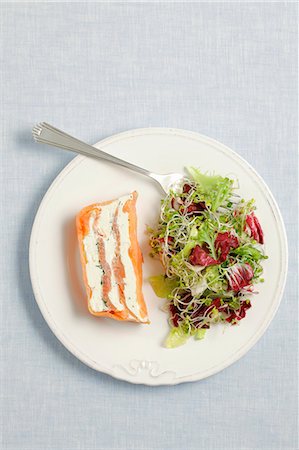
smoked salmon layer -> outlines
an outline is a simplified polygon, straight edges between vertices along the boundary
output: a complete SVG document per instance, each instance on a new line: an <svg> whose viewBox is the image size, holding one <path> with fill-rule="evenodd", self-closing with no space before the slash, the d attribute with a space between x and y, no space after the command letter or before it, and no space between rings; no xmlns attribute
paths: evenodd
<svg viewBox="0 0 299 450"><path fill-rule="evenodd" d="M86 288L89 312L94 315L109 317L117 320L149 323L146 307L142 291L142 264L143 260L137 237L137 222L136 209L137 191L115 200L93 204L82 209L76 219L77 232L78 236L84 283Z"/></svg>

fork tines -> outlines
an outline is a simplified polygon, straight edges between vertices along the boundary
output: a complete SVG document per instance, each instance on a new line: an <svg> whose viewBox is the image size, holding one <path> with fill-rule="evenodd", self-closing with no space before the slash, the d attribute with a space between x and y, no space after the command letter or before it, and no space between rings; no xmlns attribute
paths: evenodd
<svg viewBox="0 0 299 450"><path fill-rule="evenodd" d="M35 125L32 130L32 134L35 140L36 141L41 140L38 138L40 138L43 128L43 123L38 123L40 124Z"/></svg>

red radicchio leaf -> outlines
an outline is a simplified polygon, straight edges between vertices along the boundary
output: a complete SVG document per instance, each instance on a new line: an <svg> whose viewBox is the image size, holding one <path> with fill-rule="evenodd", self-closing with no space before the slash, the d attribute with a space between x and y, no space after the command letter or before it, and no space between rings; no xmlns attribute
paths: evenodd
<svg viewBox="0 0 299 450"><path fill-rule="evenodd" d="M187 306L191 303L193 298L191 293L190 292L186 292L184 296L183 294L180 299L180 304L182 304L186 306Z"/></svg>
<svg viewBox="0 0 299 450"><path fill-rule="evenodd" d="M215 241L215 248L217 252L220 252L219 261L220 262L224 262L226 259L230 250L233 248L234 249L238 247L239 245L238 238L229 232L226 232L222 233L218 233L217 237Z"/></svg>
<svg viewBox="0 0 299 450"><path fill-rule="evenodd" d="M206 207L205 202L201 202L197 203L194 203L190 204L187 208L187 214L199 215L200 213L206 209Z"/></svg>
<svg viewBox="0 0 299 450"><path fill-rule="evenodd" d="M243 302L238 310L233 312L230 316L226 318L226 321L230 323L232 320L236 319L239 321L243 319L246 315L246 313L247 309L251 308L251 303L246 301L244 302Z"/></svg>
<svg viewBox="0 0 299 450"><path fill-rule="evenodd" d="M207 324L203 324L203 315L204 317L207 313L210 308L211 310L211 306L203 305L192 312L191 317L193 320L193 326L196 328L209 328L209 325Z"/></svg>
<svg viewBox="0 0 299 450"><path fill-rule="evenodd" d="M213 300L211 304L212 305L218 309L221 305L221 299L219 298L217 298Z"/></svg>
<svg viewBox="0 0 299 450"><path fill-rule="evenodd" d="M174 238L172 236L168 236L167 240L169 245L171 243L174 242ZM158 239L161 244L164 244L165 242L165 238L160 238Z"/></svg>
<svg viewBox="0 0 299 450"><path fill-rule="evenodd" d="M252 213L246 216L246 224L244 230L255 240L259 243L262 244L264 243L264 238L263 231L260 224L258 219L253 212Z"/></svg>
<svg viewBox="0 0 299 450"><path fill-rule="evenodd" d="M237 292L241 290L243 288L249 285L251 280L253 277L254 273L252 267L247 263L245 264L236 264L230 268L229 273L229 288L234 291Z"/></svg>
<svg viewBox="0 0 299 450"><path fill-rule="evenodd" d="M238 310L239 312L239 314L238 314L240 318L239 320L245 317L246 315L246 311L251 307L251 303L246 301L242 303L240 309Z"/></svg>
<svg viewBox="0 0 299 450"><path fill-rule="evenodd" d="M174 327L178 327L179 325L179 311L174 304L170 304L169 306L169 310L171 315L171 320L173 324Z"/></svg>
<svg viewBox="0 0 299 450"><path fill-rule="evenodd" d="M171 200L171 207L177 211L181 208L180 207L183 203L183 202L180 197L173 197Z"/></svg>
<svg viewBox="0 0 299 450"><path fill-rule="evenodd" d="M205 267L210 265L217 264L218 264L218 261L213 259L205 250L198 245L196 245L192 250L190 255L189 258L189 262L193 265L200 265Z"/></svg>
<svg viewBox="0 0 299 450"><path fill-rule="evenodd" d="M207 305L201 305L200 307L196 309L192 312L191 317L192 319L196 319L198 317L203 316L206 311L208 307Z"/></svg>
<svg viewBox="0 0 299 450"><path fill-rule="evenodd" d="M192 187L188 184L184 184L183 189L183 193L189 193L189 192L191 188Z"/></svg>

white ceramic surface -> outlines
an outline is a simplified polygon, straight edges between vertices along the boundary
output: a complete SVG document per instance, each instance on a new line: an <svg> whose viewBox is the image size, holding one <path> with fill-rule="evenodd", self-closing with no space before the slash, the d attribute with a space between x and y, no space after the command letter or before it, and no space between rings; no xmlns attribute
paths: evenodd
<svg viewBox="0 0 299 450"><path fill-rule="evenodd" d="M194 165L205 171L214 171L219 174L238 176L240 183L240 194L246 198L256 198L257 214L264 230L266 251L269 257L264 264L265 283L258 285L259 294L253 297L253 306L239 326L231 327L218 325L207 332L205 340L197 342L192 339L184 346L171 350L163 348L162 343L168 332L167 315L161 311L162 301L155 296L147 280L149 276L161 272L160 264L150 258L145 230L146 224L153 225L158 217L161 194L154 183L139 175L111 164L78 156L63 170L50 187L41 204L35 219L30 242L30 273L36 300L46 321L59 340L78 358L90 367L126 381L151 385L172 384L201 379L218 372L242 357L259 339L268 327L280 303L287 273L287 244L283 222L277 205L265 183L249 164L227 147L207 137L192 132L176 129L150 128L130 131L107 138L95 145L108 152L151 170L162 173L183 171L184 166ZM144 257L144 291L151 322L150 326L131 323L121 323L108 319L93 317L88 313L82 280L75 227L75 216L82 207L91 203L111 199L125 194L135 189L139 192L138 207L138 234Z"/></svg>

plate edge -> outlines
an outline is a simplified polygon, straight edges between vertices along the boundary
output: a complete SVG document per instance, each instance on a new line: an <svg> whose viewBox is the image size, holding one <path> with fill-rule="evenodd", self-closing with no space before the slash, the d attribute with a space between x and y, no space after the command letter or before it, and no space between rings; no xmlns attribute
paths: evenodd
<svg viewBox="0 0 299 450"><path fill-rule="evenodd" d="M147 128L139 128L118 133L103 139L94 144L95 147L102 147L113 143L126 137L134 137L139 135L154 134L160 133L178 135L191 137L196 140L203 140L222 149L227 154L232 155L236 158L252 172L266 190L269 197L272 202L272 208L277 215L282 247L282 253L285 258L282 262L283 276L281 280L278 300L270 316L263 324L259 333L246 346L241 348L233 358L229 359L227 363L209 369L200 376L198 374L186 375L166 381L159 380L158 377L154 379L140 380L127 376L118 376L113 372L113 368L99 368L97 363L92 361L88 356L86 357L71 344L66 336L52 324L50 325L46 318L50 316L40 297L37 287L37 280L35 280L33 267L34 261L34 237L38 229L38 224L41 219L42 211L54 190L66 175L86 158L82 156L77 156L66 165L56 177L50 185L39 206L33 224L30 237L29 248L29 269L32 286L35 298L39 308L46 322L56 337L66 348L71 353L75 356L83 363L95 370L109 375L121 380L136 384L142 384L151 386L168 385L173 385L185 382L198 381L220 372L237 361L254 346L263 335L269 326L275 315L281 302L282 297L286 282L288 269L288 247L286 230L280 209L270 189L267 184L250 163L249 163L235 151L218 141L203 134L192 131L182 129L161 127L151 127Z"/></svg>

